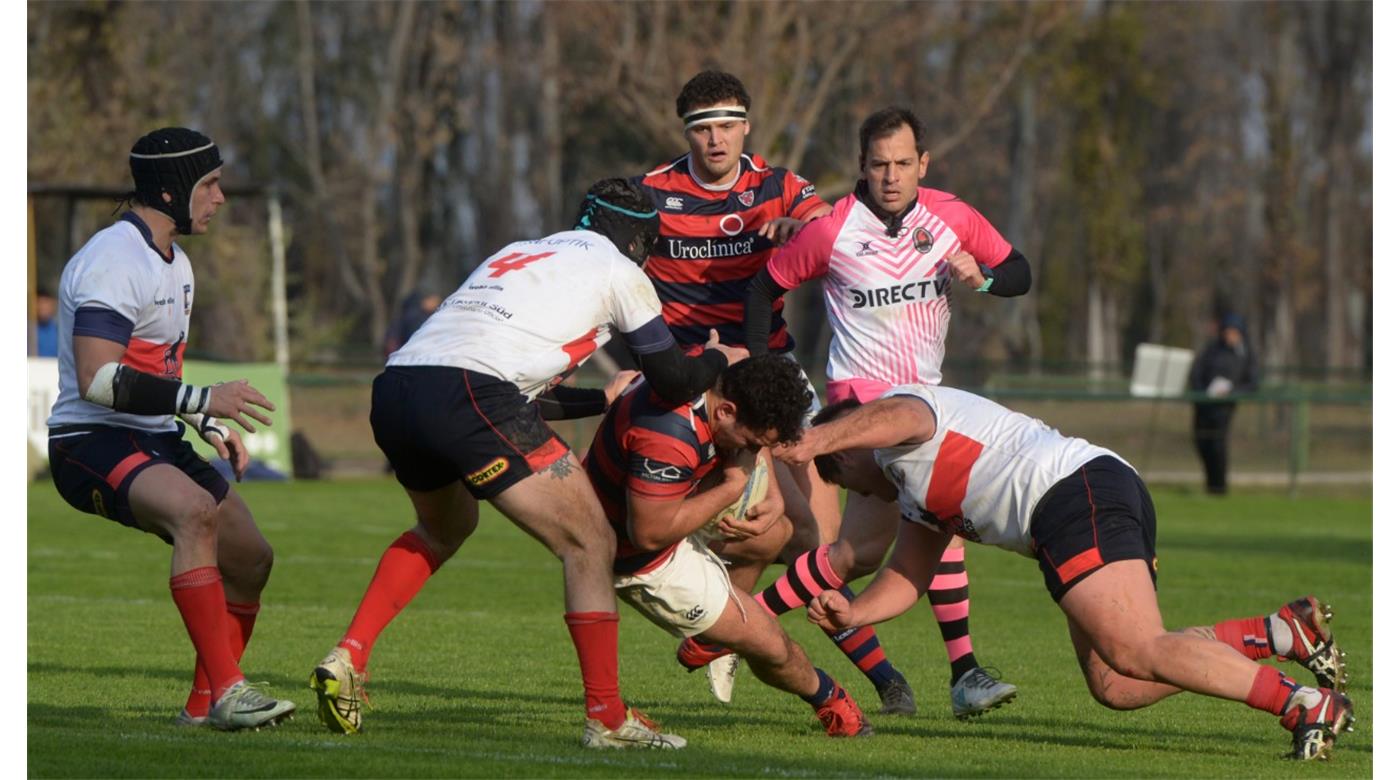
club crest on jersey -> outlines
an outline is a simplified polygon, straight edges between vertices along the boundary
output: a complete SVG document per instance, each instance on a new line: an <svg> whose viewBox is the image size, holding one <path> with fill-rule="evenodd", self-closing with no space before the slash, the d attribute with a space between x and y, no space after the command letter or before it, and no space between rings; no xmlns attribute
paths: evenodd
<svg viewBox="0 0 1400 780"><path fill-rule="evenodd" d="M754 191L750 190L740 193L738 196L738 201L746 208L753 206L755 199Z"/></svg>
<svg viewBox="0 0 1400 780"><path fill-rule="evenodd" d="M481 469L466 476L469 485L478 486L488 483L492 481L508 470L509 463L504 457L499 457Z"/></svg>
<svg viewBox="0 0 1400 780"><path fill-rule="evenodd" d="M933 249L933 238L930 232L925 228L921 226L915 229L914 234L914 246L917 251L922 254L927 254Z"/></svg>
<svg viewBox="0 0 1400 780"><path fill-rule="evenodd" d="M163 354L164 376L171 378L179 378L182 374L182 347L186 333L182 330L176 341L168 346Z"/></svg>

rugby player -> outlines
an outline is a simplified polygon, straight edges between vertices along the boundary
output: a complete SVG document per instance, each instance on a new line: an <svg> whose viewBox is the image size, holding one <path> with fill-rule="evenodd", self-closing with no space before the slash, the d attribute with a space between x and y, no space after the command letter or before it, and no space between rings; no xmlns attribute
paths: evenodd
<svg viewBox="0 0 1400 780"><path fill-rule="evenodd" d="M711 534L711 521L745 493L757 467L771 463L768 447L800 437L804 416L813 395L797 363L770 354L727 367L716 386L679 405L658 398L646 381L641 381L612 406L596 434L583 465L619 542L613 570L618 595L650 620L675 635L723 645L747 661L757 677L769 685L798 696L811 705L830 736L864 736L872 732L857 703L824 671L814 668L806 654L756 602L746 589L733 586L724 559L748 569L752 579L775 557L791 533L775 481L768 481L768 494L743 517L722 517Z"/></svg>
<svg viewBox="0 0 1400 780"><path fill-rule="evenodd" d="M259 531L246 504L219 473L182 438L185 424L191 426L231 464L239 480L249 461L240 435L217 421L230 418L252 433L251 419L268 426L273 404L244 379L201 388L180 382L195 287L191 264L175 236L204 234L225 198L220 186L223 163L217 146L207 137L190 129L169 127L144 135L132 148L129 160L135 188L119 221L95 234L64 267L59 290L59 394L48 421L50 471L58 491L72 507L160 537L172 547L170 589L196 653L193 687L176 723L234 730L274 725L293 714L293 702L271 698L246 681L238 665L252 633L273 559L273 549Z"/></svg>
<svg viewBox="0 0 1400 780"><path fill-rule="evenodd" d="M1002 296L1023 295L1030 287L1030 265L979 212L952 194L918 186L929 164L923 123L909 110L890 106L869 116L860 126L860 180L829 216L812 222L771 258L750 287L746 304L746 342L754 355L765 350L766 311L787 291L811 279L822 278L824 299L833 334L827 366L827 401L851 398L870 400L892 385L910 382L939 383L950 314L949 290L953 280L979 292ZM884 558L896 530L897 508L871 498L849 495L838 540L802 555L786 574L763 593L761 599L777 615L799 606L815 595L810 588L837 588L874 570ZM949 545L927 592L951 664L950 695L953 714L960 718L975 716L1013 700L1018 690L979 666L969 634L970 599L963 544L957 539Z"/></svg>
<svg viewBox="0 0 1400 780"><path fill-rule="evenodd" d="M585 694L585 747L680 748L686 740L660 731L643 714L624 705L618 691L617 613L610 575L616 540L575 456L544 421L601 415L629 377L623 376L601 391L559 385L617 330L640 358L641 370L658 394L680 404L711 386L721 370L747 353L712 343L699 357L684 356L664 322L655 292L639 268L657 237L658 216L646 196L624 179L606 179L594 184L583 200L574 229L510 244L485 260L389 360L373 384L371 422L375 437L414 506L418 523L387 548L343 639L312 672L309 685L318 693L320 719L332 732L359 732L363 686L372 645L385 627L476 529L480 501L486 501L561 558L564 570L566 622L579 659Z"/></svg>
<svg viewBox="0 0 1400 780"><path fill-rule="evenodd" d="M1293 759L1326 758L1337 736L1355 720L1351 702L1341 691L1347 681L1345 660L1330 631L1331 610L1310 595L1286 604L1274 614L1171 632L1165 631L1156 598L1156 518L1150 495L1135 470L1115 453L1077 438L1065 437L1041 422L964 391L924 384L897 385L863 407L855 397L827 407L798 444L777 450L775 456L801 463L814 459L821 474L852 492L898 502L902 516L893 553L872 583L853 601L835 589L822 592L809 603L809 619L830 628L881 622L904 612L917 601L952 535L1007 549L1038 561L1046 586L1067 617L1070 636L1091 694L1111 709L1139 709L1183 690L1239 701L1277 716L1293 737ZM1315 675L1316 687L1302 685L1275 668L1254 663L1271 655L1300 663Z"/></svg>
<svg viewBox="0 0 1400 780"><path fill-rule="evenodd" d="M776 246L785 242L805 223L832 211L816 193L814 186L792 171L768 165L760 155L744 153L751 99L742 82L730 73L706 70L692 77L677 94L676 107L689 151L636 179L661 214L661 235L645 267L663 304L663 315L682 346L697 350L713 328L723 344L744 345L744 295L752 278L766 265ZM841 520L837 492L809 470L796 470L780 463L775 472L794 532L782 559L791 563L796 555L835 539ZM873 631L862 630L832 639L878 690L884 713L914 713L912 690L887 659ZM728 702L738 659L719 646L703 647L689 639L678 649L678 658L688 669L704 665L717 698ZM786 327L781 298L775 298L761 314L763 350L790 356L795 344Z"/></svg>

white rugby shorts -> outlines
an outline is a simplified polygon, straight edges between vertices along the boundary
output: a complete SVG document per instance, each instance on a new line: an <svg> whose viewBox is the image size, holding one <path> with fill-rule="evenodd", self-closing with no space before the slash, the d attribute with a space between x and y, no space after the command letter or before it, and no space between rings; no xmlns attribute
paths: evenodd
<svg viewBox="0 0 1400 780"><path fill-rule="evenodd" d="M643 574L616 576L613 582L618 596L654 623L677 637L691 637L708 630L720 617L732 593L732 589L726 568L720 558L693 534L681 541L665 563Z"/></svg>

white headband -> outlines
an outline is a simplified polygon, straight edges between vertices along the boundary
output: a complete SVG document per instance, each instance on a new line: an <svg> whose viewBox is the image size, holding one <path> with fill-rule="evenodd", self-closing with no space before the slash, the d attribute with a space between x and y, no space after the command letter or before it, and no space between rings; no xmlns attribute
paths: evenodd
<svg viewBox="0 0 1400 780"><path fill-rule="evenodd" d="M741 106L725 106L700 109L687 114L683 118L687 130L699 124L739 119L747 122L747 110Z"/></svg>

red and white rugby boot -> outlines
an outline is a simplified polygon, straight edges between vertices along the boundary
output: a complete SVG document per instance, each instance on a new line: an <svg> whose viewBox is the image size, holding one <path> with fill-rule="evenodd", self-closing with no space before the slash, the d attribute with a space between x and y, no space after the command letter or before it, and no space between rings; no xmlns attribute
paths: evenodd
<svg viewBox="0 0 1400 780"><path fill-rule="evenodd" d="M1345 691L1348 678L1345 653L1338 648L1329 625L1333 614L1330 606L1320 602L1311 594L1285 605L1271 618L1282 623L1291 633L1291 645L1287 652L1279 655L1278 659L1295 661L1315 674L1318 687L1332 689L1339 692Z"/></svg>
<svg viewBox="0 0 1400 780"><path fill-rule="evenodd" d="M1314 689L1302 688L1290 698L1288 706L1279 723L1293 735L1293 745L1288 757L1297 760L1328 760L1336 740L1342 731L1352 731L1355 718L1353 705L1348 697L1331 689Z"/></svg>

